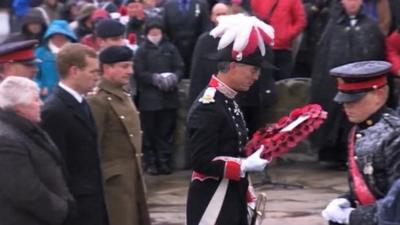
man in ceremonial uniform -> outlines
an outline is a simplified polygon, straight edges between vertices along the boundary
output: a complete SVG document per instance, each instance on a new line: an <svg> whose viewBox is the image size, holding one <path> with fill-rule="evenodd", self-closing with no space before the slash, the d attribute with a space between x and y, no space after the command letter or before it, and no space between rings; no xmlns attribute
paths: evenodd
<svg viewBox="0 0 400 225"><path fill-rule="evenodd" d="M35 58L34 51L35 47L39 42L36 40L29 40L27 41L9 42L0 45L0 69L1 67L0 76L0 81L9 76L18 76L25 77L31 79L36 75L37 71L37 63L41 61Z"/></svg>
<svg viewBox="0 0 400 225"><path fill-rule="evenodd" d="M339 91L333 100L344 105L344 110L350 122L355 124L349 135L348 148L348 156L350 191L343 195L331 201L322 213L323 217L332 224L369 225L378 225L377 200L384 198L387 194L394 181L400 177L400 118L396 113L385 106L388 95L388 88L386 74L390 71L391 64L383 61L363 61L348 64L334 68L329 73L337 79Z"/></svg>
<svg viewBox="0 0 400 225"><path fill-rule="evenodd" d="M187 200L187 225L194 225L247 225L247 203L255 203L255 197L251 190L249 183L247 172L254 171L262 171L266 165L268 161L260 157L263 147L259 149L249 157L245 158L244 147L248 139L248 132L243 115L235 99L238 92L246 92L259 77L260 68L265 68L270 66L261 53L265 48L264 44L260 49L256 48L247 54L233 48L231 44L216 53L208 55L210 58L218 61L218 73L212 76L208 85L194 102L191 107L188 114L187 128L189 139L189 149L191 149L191 161L193 172ZM232 17L225 21L230 21L238 18L246 21L249 17ZM249 40L249 42L263 43L263 40ZM230 26L225 30L231 30ZM223 26L228 25L223 22ZM224 40L223 36L220 41Z"/></svg>

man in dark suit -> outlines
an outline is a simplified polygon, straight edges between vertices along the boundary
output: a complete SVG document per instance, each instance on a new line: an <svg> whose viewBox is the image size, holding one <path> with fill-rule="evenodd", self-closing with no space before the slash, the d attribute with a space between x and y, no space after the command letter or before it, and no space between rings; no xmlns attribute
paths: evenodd
<svg viewBox="0 0 400 225"><path fill-rule="evenodd" d="M69 44L63 47L57 56L57 65L59 70L60 82L54 89L53 94L49 96L44 105L42 113L42 127L47 131L62 153L66 162L69 175L67 182L69 187L77 202L78 211L78 215L75 221L70 224L77 225L103 225L108 224L108 218L104 200L102 181L99 160L96 127L90 110L83 96L93 88L98 79L98 64L95 51L81 44Z"/></svg>
<svg viewBox="0 0 400 225"><path fill-rule="evenodd" d="M171 0L166 3L164 7L164 15L165 31L172 42L177 48L183 59L185 64L185 69L183 78L188 78L190 70L192 54L198 37L209 28L209 8L207 2L203 0Z"/></svg>

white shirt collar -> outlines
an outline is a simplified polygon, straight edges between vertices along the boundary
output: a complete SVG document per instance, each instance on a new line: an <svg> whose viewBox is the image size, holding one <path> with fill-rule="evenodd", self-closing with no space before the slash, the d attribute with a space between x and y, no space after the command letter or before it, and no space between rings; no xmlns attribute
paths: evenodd
<svg viewBox="0 0 400 225"><path fill-rule="evenodd" d="M83 96L81 95L76 91L67 86L61 82L59 82L58 85L63 89L73 96L79 103L82 103L83 99Z"/></svg>

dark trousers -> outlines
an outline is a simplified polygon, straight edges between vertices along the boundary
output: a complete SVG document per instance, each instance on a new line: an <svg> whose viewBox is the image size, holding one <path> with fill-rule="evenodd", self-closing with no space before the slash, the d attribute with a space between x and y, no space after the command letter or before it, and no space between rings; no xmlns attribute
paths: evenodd
<svg viewBox="0 0 400 225"><path fill-rule="evenodd" d="M174 131L176 126L176 122L177 114L176 109L161 109L163 110L151 111L141 111L140 115L142 130L143 128L143 145L144 161L146 166L155 165L157 166L164 165L170 166L173 144L173 139Z"/></svg>
<svg viewBox="0 0 400 225"><path fill-rule="evenodd" d="M282 50L278 49L280 50L274 50L274 61L273 59L274 65L279 69L275 71L273 76L274 76L275 81L286 79L291 77L291 75L293 67L292 52L289 50Z"/></svg>

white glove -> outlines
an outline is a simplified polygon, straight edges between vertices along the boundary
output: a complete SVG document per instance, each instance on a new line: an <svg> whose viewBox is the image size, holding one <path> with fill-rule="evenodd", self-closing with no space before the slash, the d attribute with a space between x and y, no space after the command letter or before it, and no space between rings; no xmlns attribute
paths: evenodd
<svg viewBox="0 0 400 225"><path fill-rule="evenodd" d="M244 177L246 172L255 171L263 171L268 162L268 160L264 159L263 160L260 156L264 148L263 144L258 150L248 157L242 160L241 167L241 177Z"/></svg>
<svg viewBox="0 0 400 225"><path fill-rule="evenodd" d="M331 201L326 208L322 211L322 215L325 220L334 222L342 224L347 224L349 223L350 215L354 208L352 208L350 203L347 199L343 198L338 198Z"/></svg>

